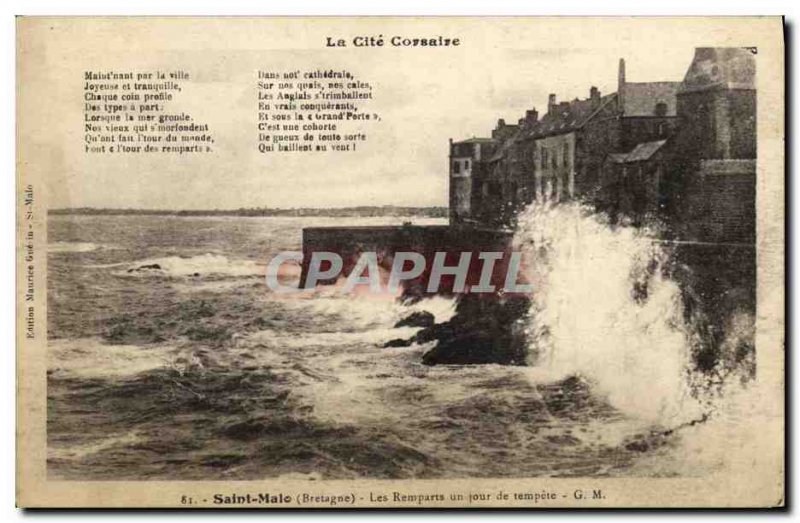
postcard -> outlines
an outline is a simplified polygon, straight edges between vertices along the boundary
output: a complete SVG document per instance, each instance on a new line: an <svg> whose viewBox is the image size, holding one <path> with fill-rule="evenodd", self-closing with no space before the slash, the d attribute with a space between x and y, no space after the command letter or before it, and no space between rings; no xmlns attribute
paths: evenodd
<svg viewBox="0 0 800 523"><path fill-rule="evenodd" d="M772 508L785 506L784 41L781 17L481 17L18 17L17 22L17 504L22 507L249 508Z"/></svg>

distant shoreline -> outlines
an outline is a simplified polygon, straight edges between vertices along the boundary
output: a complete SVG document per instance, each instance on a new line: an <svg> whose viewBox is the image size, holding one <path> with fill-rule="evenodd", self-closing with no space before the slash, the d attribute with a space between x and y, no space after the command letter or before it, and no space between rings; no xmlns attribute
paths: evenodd
<svg viewBox="0 0 800 523"><path fill-rule="evenodd" d="M377 206L359 206L357 207L325 208L252 208L230 209L196 210L124 209L82 207L78 208L61 208L48 210L48 215L75 215L108 216L130 215L135 216L211 216L274 217L408 217L448 218L448 207Z"/></svg>

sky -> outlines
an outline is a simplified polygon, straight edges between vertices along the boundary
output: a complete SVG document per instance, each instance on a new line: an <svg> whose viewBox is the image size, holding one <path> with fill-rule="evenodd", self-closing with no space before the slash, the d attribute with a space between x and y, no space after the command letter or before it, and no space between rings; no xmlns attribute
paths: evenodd
<svg viewBox="0 0 800 523"><path fill-rule="evenodd" d="M31 97L48 98L41 112L30 116L32 127L43 131L33 138L47 162L49 205L53 207L98 207L168 209L233 209L241 207L336 207L362 205L447 206L448 140L489 135L499 117L512 124L533 106L544 113L549 92L564 100L588 97L590 86L597 86L603 94L616 91L618 59L625 57L628 81L681 81L693 57L695 36L690 31L655 33L647 27L623 23L581 23L577 20L475 19L401 19L319 20L309 24L297 19L188 22L174 19L150 23L115 25L110 19L76 24L55 20L40 45L30 49L31 61L44 65L30 70ZM216 140L214 153L194 156L85 154L83 144L83 72L89 70L152 70L187 70L192 77L172 104L174 110L189 112L197 122L208 123ZM364 126L369 139L353 153L258 153L256 71L311 70L319 68L351 71L356 77L374 84L374 100L363 107L381 115L381 122ZM349 41L362 34L460 37L461 46L446 48L331 49L324 46L326 36L339 36ZM45 110L47 106L58 107L58 118Z"/></svg>

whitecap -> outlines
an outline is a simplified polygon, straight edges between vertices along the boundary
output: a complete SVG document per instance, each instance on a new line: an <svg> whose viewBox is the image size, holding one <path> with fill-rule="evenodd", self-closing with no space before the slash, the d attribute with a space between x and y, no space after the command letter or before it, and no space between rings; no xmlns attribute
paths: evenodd
<svg viewBox="0 0 800 523"><path fill-rule="evenodd" d="M130 276L157 276L180 277L201 277L212 276L237 277L264 276L265 267L252 260L231 260L223 255L207 253L202 255L187 257L172 256L142 260L127 265L127 271L118 274Z"/></svg>
<svg viewBox="0 0 800 523"><path fill-rule="evenodd" d="M97 338L82 338L78 339L64 339L48 340L48 369L51 375L58 377L82 378L86 379L99 378L103 379L132 377L139 373L158 368L168 364L169 360L166 356L168 350L163 347L146 348L135 345L107 345Z"/></svg>
<svg viewBox="0 0 800 523"><path fill-rule="evenodd" d="M101 246L97 244L89 242L50 242L47 248L49 253L81 253L92 252L101 248Z"/></svg>

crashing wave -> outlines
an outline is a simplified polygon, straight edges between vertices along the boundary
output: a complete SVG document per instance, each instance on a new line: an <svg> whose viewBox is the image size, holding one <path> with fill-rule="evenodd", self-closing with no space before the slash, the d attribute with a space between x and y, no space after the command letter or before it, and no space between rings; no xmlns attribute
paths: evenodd
<svg viewBox="0 0 800 523"><path fill-rule="evenodd" d="M560 376L578 375L586 379L617 408L632 415L671 426L698 416L698 402L692 397L688 377L691 371L690 330L685 323L680 288L660 271L668 256L647 230L623 226L612 227L599 216L577 203L554 205L534 203L520 215L514 241L528 259L526 271L535 288L527 330L530 343L529 364L547 367Z"/></svg>

